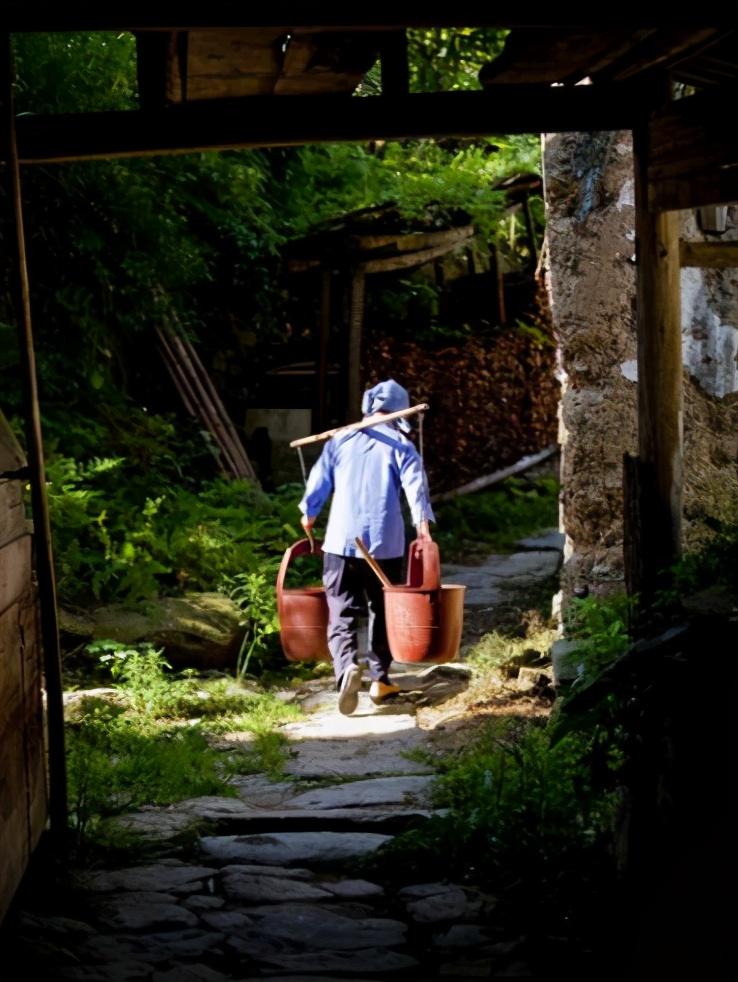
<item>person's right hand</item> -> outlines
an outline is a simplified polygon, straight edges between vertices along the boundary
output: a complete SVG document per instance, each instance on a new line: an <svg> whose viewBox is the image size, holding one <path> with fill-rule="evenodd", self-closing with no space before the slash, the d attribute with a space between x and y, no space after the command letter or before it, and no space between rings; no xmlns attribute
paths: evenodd
<svg viewBox="0 0 738 982"><path fill-rule="evenodd" d="M315 522L315 516L311 517L302 514L301 519L301 524L304 530L308 533L312 530Z"/></svg>

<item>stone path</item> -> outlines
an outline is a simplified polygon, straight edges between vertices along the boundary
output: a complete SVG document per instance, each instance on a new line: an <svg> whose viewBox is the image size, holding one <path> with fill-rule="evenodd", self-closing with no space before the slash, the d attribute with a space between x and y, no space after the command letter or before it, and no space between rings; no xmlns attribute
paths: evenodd
<svg viewBox="0 0 738 982"><path fill-rule="evenodd" d="M428 732L418 727L417 707L446 701L468 686L469 672L462 664L398 671L402 694L394 704L377 709L362 691L357 711L350 718L338 715L330 679L305 684L296 697L308 714L304 720L284 727L292 752L284 782L272 782L260 775L236 778L237 797L200 797L166 808L145 808L125 818L125 825L159 844L159 860L134 867L88 873L78 894L56 914L21 913L15 940L17 962L42 961L44 978L81 982L219 982L270 979L274 982L332 982L406 978L415 980L496 978L531 975L524 960L518 957L520 939L505 937L495 925L495 897L461 882L433 882L431 877L398 885L368 880L355 872L354 864L388 843L397 832L422 825L433 812L431 789L433 771ZM470 605L493 603L506 581L526 582L550 576L559 561L558 551L538 548L508 557L492 557L480 568L449 567L443 579L468 584ZM181 846L183 831L200 828L196 848ZM242 732L217 738L224 749L244 741Z"/></svg>

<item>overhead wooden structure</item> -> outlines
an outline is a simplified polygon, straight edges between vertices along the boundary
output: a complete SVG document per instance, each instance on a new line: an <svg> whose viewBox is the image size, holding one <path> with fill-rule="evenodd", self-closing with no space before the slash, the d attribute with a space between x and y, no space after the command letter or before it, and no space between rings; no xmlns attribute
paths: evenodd
<svg viewBox="0 0 738 982"><path fill-rule="evenodd" d="M74 4L5 0L0 16L3 45L2 125L0 153L18 235L16 296L27 403L26 422L48 704L51 815L58 830L64 823L64 785L59 652L27 277L25 267L19 174L22 166L110 157L379 138L469 136L505 133L631 129L635 132L638 257L639 438L638 494L631 531L638 588L648 590L678 553L681 485L681 374L678 279L680 252L673 210L738 201L738 129L735 124L738 89L738 7L708 0L678 12L653 2L625 5L527 3L516 10L488 5L455 3L438 14L429 5L355 5L313 24L315 7L299 3L246 4L232 0L211 0L189 12L184 5L156 0ZM16 31L132 31L137 35L139 107L138 111L14 116L9 69L9 35ZM479 92L408 93L407 27L462 26L511 28L503 54L483 69ZM0 789L0 839L20 857L33 836L10 833L8 788ZM382 95L358 93L362 77L379 60ZM352 310L359 311L366 271L353 279ZM10 871L12 892L22 860Z"/></svg>

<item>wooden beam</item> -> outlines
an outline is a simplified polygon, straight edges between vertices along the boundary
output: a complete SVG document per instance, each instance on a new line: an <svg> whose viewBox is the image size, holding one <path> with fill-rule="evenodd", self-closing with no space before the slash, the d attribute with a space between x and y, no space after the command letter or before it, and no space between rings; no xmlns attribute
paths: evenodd
<svg viewBox="0 0 738 982"><path fill-rule="evenodd" d="M680 263L682 267L693 267L718 269L738 268L738 241L720 242L702 242L680 241Z"/></svg>
<svg viewBox="0 0 738 982"><path fill-rule="evenodd" d="M364 316L366 277L364 268L360 266L353 273L350 284L349 310L348 351L348 381L347 418L354 418L360 414L361 408L361 352Z"/></svg>
<svg viewBox="0 0 738 982"><path fill-rule="evenodd" d="M398 256L390 256L366 261L361 264L365 274L371 274L389 272L416 267L445 255L464 242L473 237L473 228L468 226L466 234L457 236L446 242L433 248L404 253Z"/></svg>
<svg viewBox="0 0 738 982"><path fill-rule="evenodd" d="M404 234L400 233L379 235L361 234L352 237L355 244L362 251L391 248L399 252L409 252L432 248L442 245L450 245L460 242L474 234L474 225L467 225L438 231L418 232Z"/></svg>
<svg viewBox="0 0 738 982"><path fill-rule="evenodd" d="M299 145L326 142L449 136L464 137L504 133L615 130L631 128L640 121L644 108L641 88L624 83L615 85L563 87L537 86L498 86L491 91L417 94L401 97L299 96L251 97L232 101L193 103L145 113L136 111L22 116L17 121L20 160L24 163L44 163L223 149Z"/></svg>
<svg viewBox="0 0 738 982"><path fill-rule="evenodd" d="M380 51L382 93L386 96L403 96L409 94L409 75L408 44L406 30L389 33L382 43Z"/></svg>
<svg viewBox="0 0 738 982"><path fill-rule="evenodd" d="M316 430L326 426L327 416L327 389L328 355L332 314L332 269L328 266L323 266L321 270L321 291L318 347L317 408L317 418L314 423Z"/></svg>
<svg viewBox="0 0 738 982"><path fill-rule="evenodd" d="M170 53L176 50L176 40L173 34L165 32L143 32L136 35L137 74L139 105L142 110L159 110L165 107L167 103Z"/></svg>
<svg viewBox="0 0 738 982"><path fill-rule="evenodd" d="M531 27L611 29L626 27L721 26L735 24L735 7L724 0L707 0L697 5L666 6L655 0L644 0L639 4L605 6L588 3L569 3L562 9L540 0L511 8L503 6L468 2L440 7L430 4L403 5L382 3L341 6L333 21L321 10L319 30L396 29L404 27ZM142 0L102 4L88 0L78 0L73 4L60 4L55 0L32 2L5 0L3 18L5 29L12 31L134 30L140 29L169 30L285 25L315 27L315 6L296 1L266 4L247 4L233 0L215 0L199 5L183 5L172 1L153 3Z"/></svg>
<svg viewBox="0 0 738 982"><path fill-rule="evenodd" d="M10 288L17 322L24 405L24 422L30 478L34 547L44 665L49 783L49 817L52 836L61 846L67 830L67 791L62 674L53 550L46 485L45 463L31 312L30 287L27 264L21 182L16 140L13 94L15 79L10 36L0 36L0 105L2 109L0 136L9 165L3 176L12 218L5 244L10 253Z"/></svg>
<svg viewBox="0 0 738 982"><path fill-rule="evenodd" d="M736 107L738 103L738 90L731 86L716 92L706 92L673 102L665 109L654 114L650 121L649 155L647 165L649 207L655 211L695 208L705 205L727 203L738 200L738 127L736 123Z"/></svg>
<svg viewBox="0 0 738 982"><path fill-rule="evenodd" d="M668 569L679 556L681 547L682 483L682 367L680 307L679 221L676 213L654 213L648 209L648 162L652 155L652 131L645 126L634 131L634 150L636 213L638 382L639 506L640 528L628 530L628 535L635 538L635 550L640 557L642 581L636 591L648 597L668 581Z"/></svg>

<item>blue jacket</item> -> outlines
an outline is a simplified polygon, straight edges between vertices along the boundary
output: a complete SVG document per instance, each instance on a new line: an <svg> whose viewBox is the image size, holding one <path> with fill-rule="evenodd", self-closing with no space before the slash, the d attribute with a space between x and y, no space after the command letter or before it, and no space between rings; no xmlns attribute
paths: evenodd
<svg viewBox="0 0 738 982"><path fill-rule="evenodd" d="M327 442L320 457L311 470L299 508L304 515L316 516L332 493L333 497L323 550L337 555L352 556L358 554L354 539L360 537L372 555L379 559L395 558L404 555L404 525L401 512L400 489L405 492L414 525L424 520L435 521L430 501L427 480L420 456L410 440L389 423L335 437Z"/></svg>

